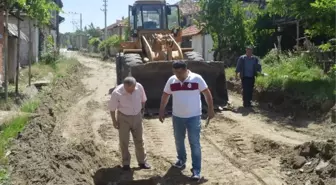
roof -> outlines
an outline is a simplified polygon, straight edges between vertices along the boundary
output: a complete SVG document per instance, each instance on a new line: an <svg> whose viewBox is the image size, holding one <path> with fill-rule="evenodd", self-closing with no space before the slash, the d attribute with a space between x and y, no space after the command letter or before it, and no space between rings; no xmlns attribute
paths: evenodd
<svg viewBox="0 0 336 185"><path fill-rule="evenodd" d="M179 5L180 11L181 11L181 15L190 15L198 13L200 10L200 8L198 4L192 0L182 0L179 2L175 4Z"/></svg>
<svg viewBox="0 0 336 185"><path fill-rule="evenodd" d="M119 26L120 24L123 28L123 26L127 26L126 23L126 19L122 20L116 20L116 22L108 26L107 29L108 30L112 29Z"/></svg>
<svg viewBox="0 0 336 185"><path fill-rule="evenodd" d="M201 30L202 29L200 29L195 25L191 25L193 26L190 26L182 30L182 36L184 37L188 36L192 36L200 34Z"/></svg>
<svg viewBox="0 0 336 185"><path fill-rule="evenodd" d="M17 25L10 23L8 23L8 28L10 37L11 36L18 37L18 30ZM29 41L29 39L20 29L20 37L22 40ZM4 26L6 27L6 25L4 22Z"/></svg>

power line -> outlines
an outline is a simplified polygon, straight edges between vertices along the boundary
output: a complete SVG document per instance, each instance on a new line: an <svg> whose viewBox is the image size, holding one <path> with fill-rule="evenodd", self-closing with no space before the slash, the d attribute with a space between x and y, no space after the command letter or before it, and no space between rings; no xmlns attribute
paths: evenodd
<svg viewBox="0 0 336 185"><path fill-rule="evenodd" d="M82 32L82 13L74 12L69 12L67 13L73 16L72 19L71 24L72 22L73 26L74 31L78 30L79 28ZM77 15L80 14L80 20L79 18L80 24L80 26L78 26L78 19L73 18L76 16L74 15Z"/></svg>

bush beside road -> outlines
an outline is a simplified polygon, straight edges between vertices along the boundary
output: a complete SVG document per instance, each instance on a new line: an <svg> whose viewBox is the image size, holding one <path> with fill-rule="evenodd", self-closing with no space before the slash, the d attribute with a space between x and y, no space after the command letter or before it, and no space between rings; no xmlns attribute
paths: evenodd
<svg viewBox="0 0 336 185"><path fill-rule="evenodd" d="M275 106L287 104L283 109L293 109L298 108L311 111L319 110L323 112L329 111L333 106L335 102L335 68L332 68L328 73L324 73L322 69L317 65L313 59L308 56L302 55L287 55L283 54L278 58L275 52L272 51L262 59L263 72L267 75L261 75L257 77L256 81L255 96L255 100L262 102L271 103ZM235 67L225 69L228 81L228 88L233 89L238 92L240 91L240 81L235 81Z"/></svg>

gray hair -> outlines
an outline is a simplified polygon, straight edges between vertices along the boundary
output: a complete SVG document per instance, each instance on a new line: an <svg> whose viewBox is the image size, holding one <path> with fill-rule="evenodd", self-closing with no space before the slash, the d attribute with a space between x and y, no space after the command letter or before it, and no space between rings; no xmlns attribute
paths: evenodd
<svg viewBox="0 0 336 185"><path fill-rule="evenodd" d="M125 78L123 82L124 85L131 86L136 85L137 82L135 78L130 76L129 76Z"/></svg>

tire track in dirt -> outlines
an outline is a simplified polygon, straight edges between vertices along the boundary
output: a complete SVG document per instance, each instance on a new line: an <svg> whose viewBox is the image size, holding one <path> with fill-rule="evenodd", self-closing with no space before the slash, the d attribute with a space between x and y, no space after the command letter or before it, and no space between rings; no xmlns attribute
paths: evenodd
<svg viewBox="0 0 336 185"><path fill-rule="evenodd" d="M248 185L265 184L260 181L251 174L249 174L242 170L240 166L223 154L221 150L203 135L201 141L202 149L202 167L202 174L207 182L206 184L228 184L232 185L236 184L243 185ZM145 133L147 144L148 151L156 152L155 153L156 156L161 156L159 160L166 159L163 161L152 161L156 164L160 164L165 163L164 168L168 169L171 164L166 164L169 163L175 162L176 158L176 153L171 119L166 119L162 125L158 120L145 120ZM191 175L188 168L191 168L190 148L186 137L186 147L188 156L187 167L183 172L187 176ZM160 168L161 171L165 169Z"/></svg>
<svg viewBox="0 0 336 185"><path fill-rule="evenodd" d="M221 154L226 158L235 166L240 169L247 174L251 174L258 182L258 184L267 185L282 185L283 183L276 173L276 171L269 166L268 161L267 161L256 155L247 148L242 149L245 150L245 154L239 156L239 154L235 153L224 147L220 149L219 143L225 142L222 139L221 141L215 136L211 138L205 137L207 141L217 148L217 150L221 151ZM212 141L217 138L217 142Z"/></svg>
<svg viewBox="0 0 336 185"><path fill-rule="evenodd" d="M285 178L281 175L279 166L277 160L275 164L271 161L269 156L262 155L255 153L251 146L251 142L252 138L256 135L255 130L261 131L257 134L265 138L264 131L262 127L263 123L253 124L254 128L251 127L250 122L245 121L241 121L242 118L236 120L231 118L235 118L234 116L230 118L221 116L222 115L217 115L208 128L204 129L203 135L208 142L221 151L224 156L229 159L231 163L236 165L236 166L244 171L253 175L257 179L260 184L281 185L286 183L282 180ZM275 139L276 142L282 141L289 145L294 145L294 143L300 143L301 141L294 140L289 138L277 135L279 136L265 137L269 139Z"/></svg>

